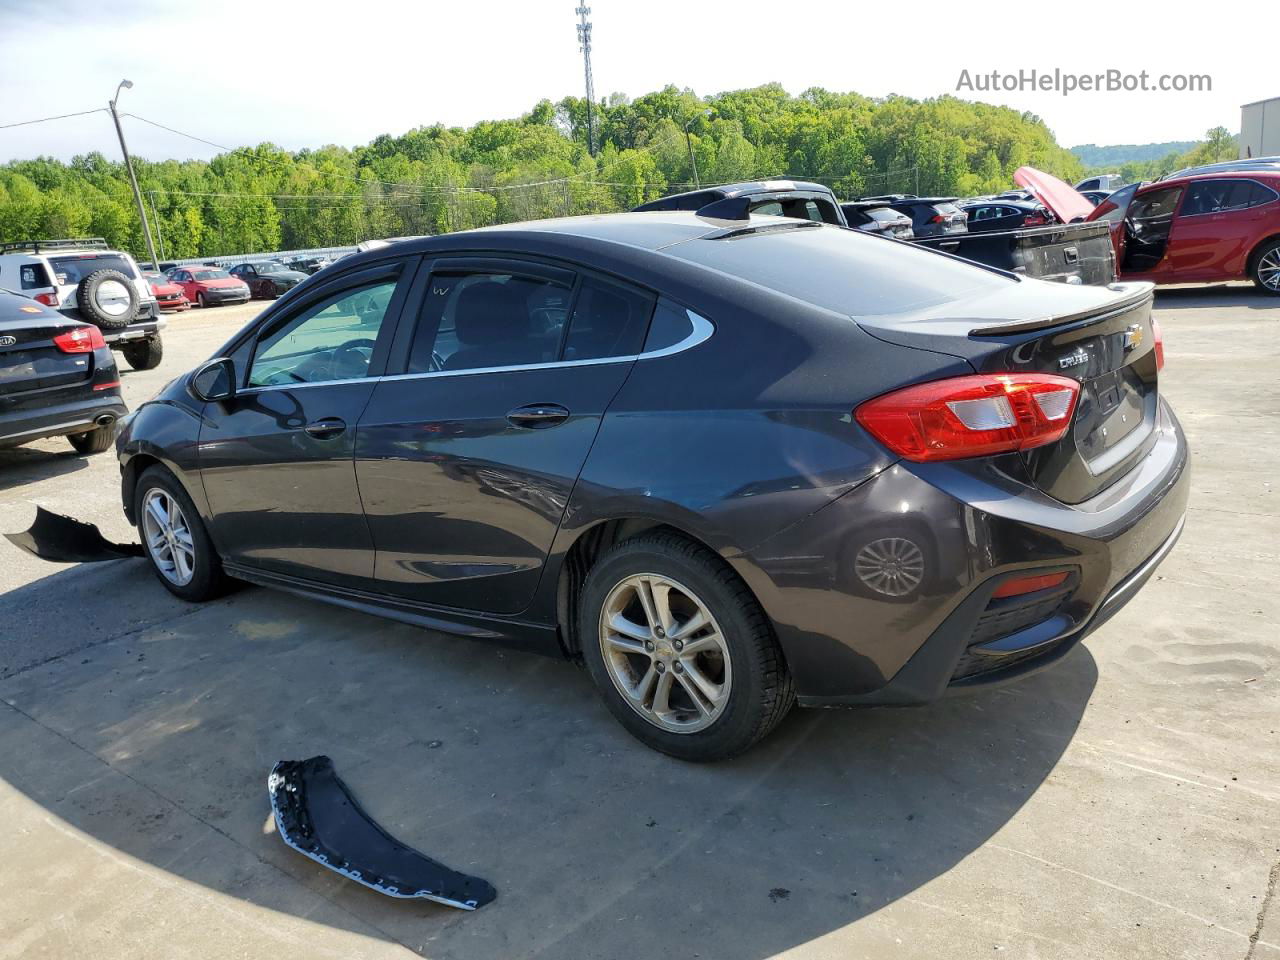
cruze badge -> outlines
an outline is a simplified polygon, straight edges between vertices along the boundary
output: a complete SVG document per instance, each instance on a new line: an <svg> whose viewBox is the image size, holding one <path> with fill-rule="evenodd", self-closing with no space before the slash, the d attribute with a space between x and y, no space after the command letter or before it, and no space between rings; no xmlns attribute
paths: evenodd
<svg viewBox="0 0 1280 960"><path fill-rule="evenodd" d="M1063 369L1089 362L1090 357L1087 351L1083 348L1077 348L1076 350L1064 356L1059 359L1059 368Z"/></svg>
<svg viewBox="0 0 1280 960"><path fill-rule="evenodd" d="M1144 336L1143 328L1139 324L1129 325L1124 334L1123 343L1125 350L1133 350L1143 342Z"/></svg>

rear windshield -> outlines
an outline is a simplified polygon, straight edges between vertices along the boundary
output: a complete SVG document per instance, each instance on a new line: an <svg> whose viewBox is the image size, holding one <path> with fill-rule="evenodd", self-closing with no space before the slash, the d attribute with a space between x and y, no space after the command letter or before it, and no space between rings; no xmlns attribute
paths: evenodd
<svg viewBox="0 0 1280 960"><path fill-rule="evenodd" d="M84 254L49 258L59 284L78 284L83 278L96 271L104 269L112 269L120 272L130 279L137 279L137 274L128 260L118 254Z"/></svg>
<svg viewBox="0 0 1280 960"><path fill-rule="evenodd" d="M938 213L944 215L949 215L961 212L953 203L947 202L933 204L933 209Z"/></svg>
<svg viewBox="0 0 1280 960"><path fill-rule="evenodd" d="M667 247L666 253L733 275L798 299L853 317L901 314L955 301L1018 281L911 245L889 244L859 231L825 227L786 230L742 236L734 239L697 239Z"/></svg>
<svg viewBox="0 0 1280 960"><path fill-rule="evenodd" d="M883 208L876 208L865 211L866 215L875 220L883 222L895 221L901 219L903 215L892 209L887 207Z"/></svg>
<svg viewBox="0 0 1280 960"><path fill-rule="evenodd" d="M194 280L208 280L229 278L230 276L226 271L220 270L211 269L193 272Z"/></svg>

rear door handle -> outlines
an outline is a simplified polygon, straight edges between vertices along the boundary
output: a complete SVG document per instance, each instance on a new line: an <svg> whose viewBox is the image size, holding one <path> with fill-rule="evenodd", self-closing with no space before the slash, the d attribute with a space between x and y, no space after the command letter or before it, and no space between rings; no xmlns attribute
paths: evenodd
<svg viewBox="0 0 1280 960"><path fill-rule="evenodd" d="M343 433L347 425L342 419L333 417L319 419L308 424L304 428L305 432L316 439L330 439Z"/></svg>
<svg viewBox="0 0 1280 960"><path fill-rule="evenodd" d="M514 425L520 427L536 429L550 427L566 421L570 415L570 411L562 405L556 404L531 404L511 410L507 416L508 421Z"/></svg>

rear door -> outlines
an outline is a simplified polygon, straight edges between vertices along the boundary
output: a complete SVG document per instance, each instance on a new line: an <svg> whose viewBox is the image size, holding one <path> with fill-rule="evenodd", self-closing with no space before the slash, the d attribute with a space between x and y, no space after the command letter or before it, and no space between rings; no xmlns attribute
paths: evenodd
<svg viewBox="0 0 1280 960"><path fill-rule="evenodd" d="M376 551L376 576L382 591L416 601L501 614L516 614L530 603L568 499L596 435L602 415L628 375L643 341L655 301L651 294L599 276L529 259L456 257L437 260L419 295L416 316L406 316L395 342L392 372L377 385L358 427L355 469Z"/></svg>
<svg viewBox="0 0 1280 960"><path fill-rule="evenodd" d="M1168 251L1170 270L1181 276L1206 279L1242 273L1254 240L1258 221L1264 216L1261 205L1277 198L1273 191L1249 179L1224 179L1212 178L1191 183L1173 224Z"/></svg>

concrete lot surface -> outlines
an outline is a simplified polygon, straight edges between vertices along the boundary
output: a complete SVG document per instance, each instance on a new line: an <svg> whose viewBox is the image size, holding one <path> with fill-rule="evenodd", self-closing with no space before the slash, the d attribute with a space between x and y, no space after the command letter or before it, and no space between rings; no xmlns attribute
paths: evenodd
<svg viewBox="0 0 1280 960"><path fill-rule="evenodd" d="M1280 909L1274 899L1280 855L1280 598L1275 585L1280 553L1280 302L1238 285L1162 292L1156 302L1169 357L1162 383L1194 443L1194 492L1183 541L1138 598L1057 667L1015 686L921 709L794 713L777 733L744 758L714 766L688 766L641 748L612 721L576 667L443 637L257 588L196 608L169 597L140 560L60 567L0 548L0 957L508 958L964 958L1249 960L1280 956ZM328 753L370 814L408 844L496 884L499 900L473 915L419 901L393 901L327 871L284 846L271 825L264 781L275 760ZM109 537L133 538L120 510L113 457L75 458L63 440L0 453L0 531L25 529L37 504L97 522ZM124 375L131 406L204 357L261 305L194 312L172 319L161 369Z"/></svg>

